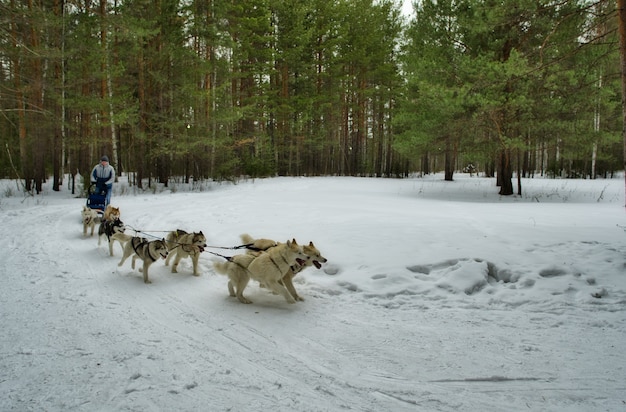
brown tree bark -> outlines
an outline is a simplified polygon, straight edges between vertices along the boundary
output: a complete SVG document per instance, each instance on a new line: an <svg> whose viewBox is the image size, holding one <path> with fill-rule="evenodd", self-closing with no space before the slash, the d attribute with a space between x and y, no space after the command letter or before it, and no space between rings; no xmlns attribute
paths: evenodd
<svg viewBox="0 0 626 412"><path fill-rule="evenodd" d="M500 157L500 161L498 169L498 175L501 184L499 194L502 195L511 195L514 193L512 181L511 149L502 149Z"/></svg>
<svg viewBox="0 0 626 412"><path fill-rule="evenodd" d="M623 122L622 126L623 148L623 159L625 175L625 194L626 192L626 0L617 0L618 22L620 42L620 60L622 84L622 108Z"/></svg>

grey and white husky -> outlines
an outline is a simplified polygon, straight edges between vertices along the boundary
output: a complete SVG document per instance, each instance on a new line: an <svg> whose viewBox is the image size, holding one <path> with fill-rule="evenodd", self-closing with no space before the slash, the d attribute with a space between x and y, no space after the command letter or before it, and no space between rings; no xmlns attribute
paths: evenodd
<svg viewBox="0 0 626 412"><path fill-rule="evenodd" d="M143 279L146 284L151 283L148 276L148 270L151 264L152 264L160 258L166 259L168 255L167 247L164 239L159 240L149 241L145 238L139 237L133 237L124 245L124 254L117 266L122 266L126 260L132 255L132 268L135 269L135 260L138 258L143 261L143 267L139 269L143 274Z"/></svg>
<svg viewBox="0 0 626 412"><path fill-rule="evenodd" d="M115 241L119 242L123 250L125 244L132 238L132 236L124 233L125 231L125 227L123 223L120 219L115 219L113 220L103 220L100 224L98 231L98 246L101 246L102 237L106 236L108 242L109 248L110 256L114 256L113 249L113 245Z"/></svg>
<svg viewBox="0 0 626 412"><path fill-rule="evenodd" d="M189 257L192 259L194 276L199 276L198 267L198 263L200 255L207 246L206 243L206 238L202 231L198 232L188 233L183 230L177 230L169 233L166 238L166 243L168 248L169 254L165 262L165 266L169 265L171 258L175 256L171 271L173 273L177 273L177 267L181 259Z"/></svg>

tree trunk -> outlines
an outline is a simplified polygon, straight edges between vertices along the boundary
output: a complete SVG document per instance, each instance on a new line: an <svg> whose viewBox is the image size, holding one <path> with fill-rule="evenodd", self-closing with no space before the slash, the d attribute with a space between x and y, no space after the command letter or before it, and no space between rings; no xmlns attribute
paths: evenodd
<svg viewBox="0 0 626 412"><path fill-rule="evenodd" d="M145 142L147 130L147 109L145 83L145 65L142 45L138 58L138 84L139 116L139 121L138 134L134 138L138 141L137 148L135 155L136 184L139 189L143 189L142 181L144 176L144 164Z"/></svg>
<svg viewBox="0 0 626 412"><path fill-rule="evenodd" d="M430 162L429 153L427 152L423 155L422 160L422 173L425 175L429 175L430 173Z"/></svg>
<svg viewBox="0 0 626 412"><path fill-rule="evenodd" d="M27 159L27 152L28 146L26 129L25 108L24 95L21 82L21 56L16 54L12 65L13 73L14 85L16 92L16 107L18 119L19 150L22 168L22 173L25 180L25 190L30 191L30 178L24 174L25 170L25 166ZM13 48L21 50L22 48L17 46L19 45L18 24L15 22L11 22L11 35L13 43ZM11 8L14 9L15 5L13 1L11 3ZM17 178L21 178L20 177L16 169Z"/></svg>
<svg viewBox="0 0 626 412"><path fill-rule="evenodd" d="M498 175L500 182L500 188L499 195L510 195L514 194L512 180L512 173L511 156L510 149L503 149L500 156L500 162L498 170Z"/></svg>
<svg viewBox="0 0 626 412"><path fill-rule="evenodd" d="M617 0L618 21L620 42L620 59L621 67L622 89L622 113L623 117L622 122L623 152L623 161L625 174L625 194L626 192L626 0Z"/></svg>
<svg viewBox="0 0 626 412"><path fill-rule="evenodd" d="M30 160L32 164L28 165L31 173L34 180L36 193L40 194L43 189L42 185L45 178L45 171L44 160L47 140L44 136L44 129L40 126L46 124L42 114L44 110L43 97L43 74L42 59L33 56L29 70L30 84L29 107L35 110L30 110L28 115L30 126L28 133L30 136ZM38 50L40 46L40 39L38 28L33 20L30 31L31 35L30 50ZM29 0L29 9L31 10L36 6ZM39 124L39 128L34 126Z"/></svg>
<svg viewBox="0 0 626 412"><path fill-rule="evenodd" d="M444 171L444 181L453 181L454 163L455 163L454 154L452 149L450 139L452 138L447 138L446 143Z"/></svg>

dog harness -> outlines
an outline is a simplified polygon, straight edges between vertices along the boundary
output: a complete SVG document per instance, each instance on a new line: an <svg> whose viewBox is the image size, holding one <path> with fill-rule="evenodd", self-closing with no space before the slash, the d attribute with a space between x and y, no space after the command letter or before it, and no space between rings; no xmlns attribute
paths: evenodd
<svg viewBox="0 0 626 412"><path fill-rule="evenodd" d="M146 248L150 242L148 242L148 240L144 238L134 237L131 242L131 244L136 254L139 255L138 250L140 247L145 251ZM148 257L154 262L158 259L158 258L159 257L155 258L151 255L149 247L147 249L147 257ZM136 239L139 239L139 242L136 241Z"/></svg>
<svg viewBox="0 0 626 412"><path fill-rule="evenodd" d="M120 219L116 219L112 221L105 221L103 222L104 226L104 231L106 235L108 240L110 240L110 238L114 233L114 228L116 227L120 227L123 234L124 230L124 226Z"/></svg>
<svg viewBox="0 0 626 412"><path fill-rule="evenodd" d="M274 260L270 254L269 258L270 260L278 270L282 273L283 273L283 270L281 268ZM289 267L291 267L286 259L281 255L280 256L281 258L285 264Z"/></svg>

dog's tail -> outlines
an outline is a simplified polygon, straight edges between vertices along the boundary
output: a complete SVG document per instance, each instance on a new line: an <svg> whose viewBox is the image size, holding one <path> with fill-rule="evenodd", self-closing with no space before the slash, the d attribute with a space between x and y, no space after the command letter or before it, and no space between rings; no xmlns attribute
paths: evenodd
<svg viewBox="0 0 626 412"><path fill-rule="evenodd" d="M215 271L220 274L224 275L228 275L228 268L231 263L232 265L232 263L228 261L220 262L215 261L213 264Z"/></svg>
<svg viewBox="0 0 626 412"><path fill-rule="evenodd" d="M255 239L251 236L249 234L245 233L240 235L240 238L243 244L251 244L255 242Z"/></svg>
<svg viewBox="0 0 626 412"><path fill-rule="evenodd" d="M243 243L249 251L264 251L270 248L277 246L277 244L274 240L261 238L262 239L256 239L252 238L249 234L241 234L240 237Z"/></svg>

